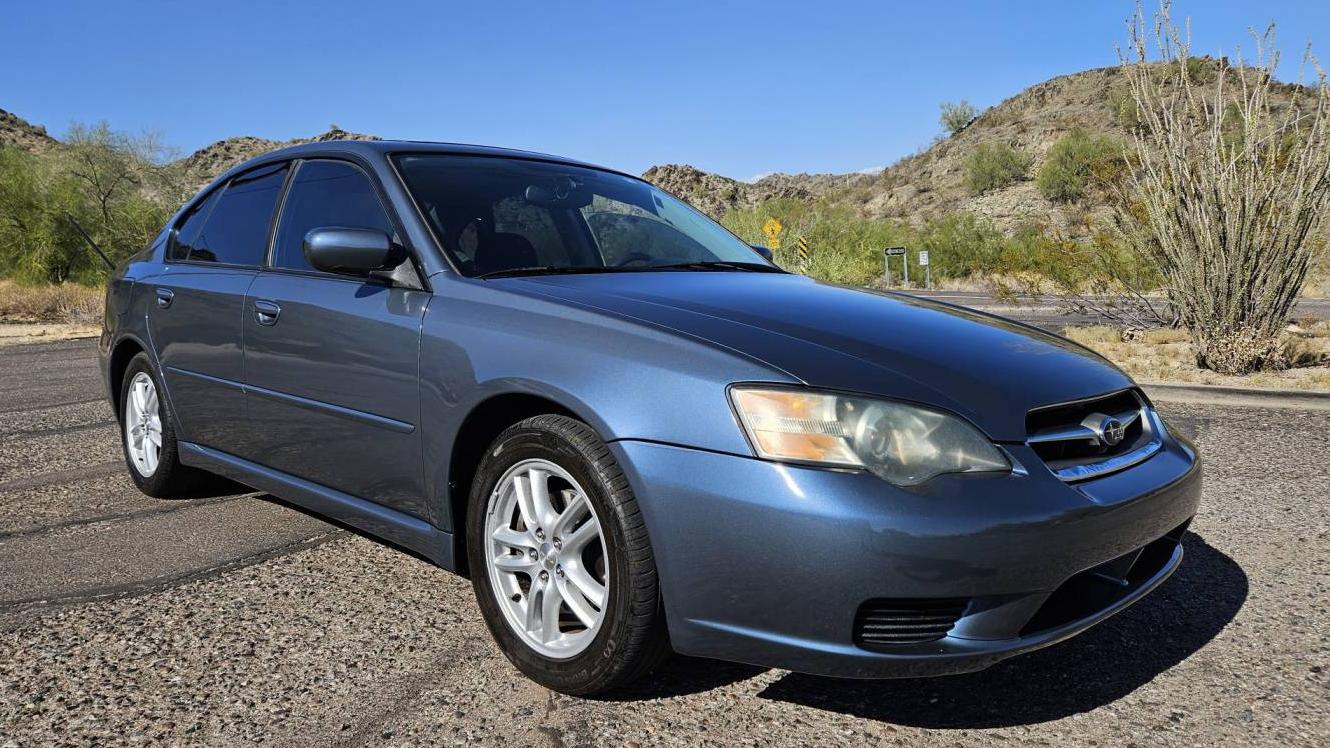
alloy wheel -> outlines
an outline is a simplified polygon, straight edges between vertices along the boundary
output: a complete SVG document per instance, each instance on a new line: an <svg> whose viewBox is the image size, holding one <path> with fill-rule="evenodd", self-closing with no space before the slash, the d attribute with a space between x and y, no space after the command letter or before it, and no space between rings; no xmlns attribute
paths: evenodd
<svg viewBox="0 0 1330 748"><path fill-rule="evenodd" d="M546 459L526 459L506 470L489 498L485 528L487 571L499 605L510 628L533 650L551 659L568 659L586 650L603 625L609 598L609 568L602 526L584 489L567 471Z"/></svg>
<svg viewBox="0 0 1330 748"><path fill-rule="evenodd" d="M156 472L160 459L163 440L159 398L153 379L145 372L139 371L131 381L124 406L124 431L127 449L132 464L143 477L150 477Z"/></svg>

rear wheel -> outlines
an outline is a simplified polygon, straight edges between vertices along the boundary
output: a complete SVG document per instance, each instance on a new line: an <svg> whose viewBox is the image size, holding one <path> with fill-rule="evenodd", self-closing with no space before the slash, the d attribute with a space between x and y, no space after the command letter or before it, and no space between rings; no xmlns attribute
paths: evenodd
<svg viewBox="0 0 1330 748"><path fill-rule="evenodd" d="M471 490L467 543L475 593L488 627L507 657L527 676L552 689L581 696L611 690L649 672L669 652L651 548L635 497L609 450L588 426L565 416L545 415L524 420L500 434L484 458Z"/></svg>
<svg viewBox="0 0 1330 748"><path fill-rule="evenodd" d="M195 490L211 476L180 464L172 417L157 377L145 353L139 353L131 359L124 374L120 400L122 443L125 459L131 478L142 492L152 497L163 498L187 494Z"/></svg>

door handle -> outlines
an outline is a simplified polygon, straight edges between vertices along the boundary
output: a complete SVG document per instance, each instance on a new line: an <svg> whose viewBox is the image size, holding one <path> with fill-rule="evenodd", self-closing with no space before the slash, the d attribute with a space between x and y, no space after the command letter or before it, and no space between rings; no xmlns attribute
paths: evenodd
<svg viewBox="0 0 1330 748"><path fill-rule="evenodd" d="M256 320L260 325L271 326L276 324L281 311L279 305L271 301L265 300L256 300L254 303Z"/></svg>
<svg viewBox="0 0 1330 748"><path fill-rule="evenodd" d="M160 287L156 289L156 304L158 308L165 309L171 306L174 296L174 292L168 288Z"/></svg>

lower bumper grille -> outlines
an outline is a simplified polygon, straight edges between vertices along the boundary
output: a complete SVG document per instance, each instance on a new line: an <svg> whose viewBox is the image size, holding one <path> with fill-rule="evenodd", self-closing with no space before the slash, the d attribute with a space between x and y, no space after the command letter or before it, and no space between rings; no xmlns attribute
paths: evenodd
<svg viewBox="0 0 1330 748"><path fill-rule="evenodd" d="M854 620L854 642L868 650L934 641L945 637L963 613L968 603L967 599L876 599L867 601L859 607Z"/></svg>
<svg viewBox="0 0 1330 748"><path fill-rule="evenodd" d="M1056 589L1021 631L1019 635L1024 636L1059 627L1091 615L1127 597L1162 570L1170 561L1190 523L1191 519L1160 538L1138 549L1073 576Z"/></svg>

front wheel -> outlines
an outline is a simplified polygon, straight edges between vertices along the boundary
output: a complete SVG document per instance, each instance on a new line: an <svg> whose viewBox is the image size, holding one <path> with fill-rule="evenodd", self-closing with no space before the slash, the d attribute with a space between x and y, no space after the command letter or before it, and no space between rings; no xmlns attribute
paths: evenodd
<svg viewBox="0 0 1330 748"><path fill-rule="evenodd" d="M524 420L503 432L487 452L472 487L468 517L468 554L476 596L491 633L507 657L527 676L550 689L577 695L587 695L615 689L645 674L669 652L652 553L641 514L627 481L607 447L586 424L563 416L546 415Z"/></svg>

